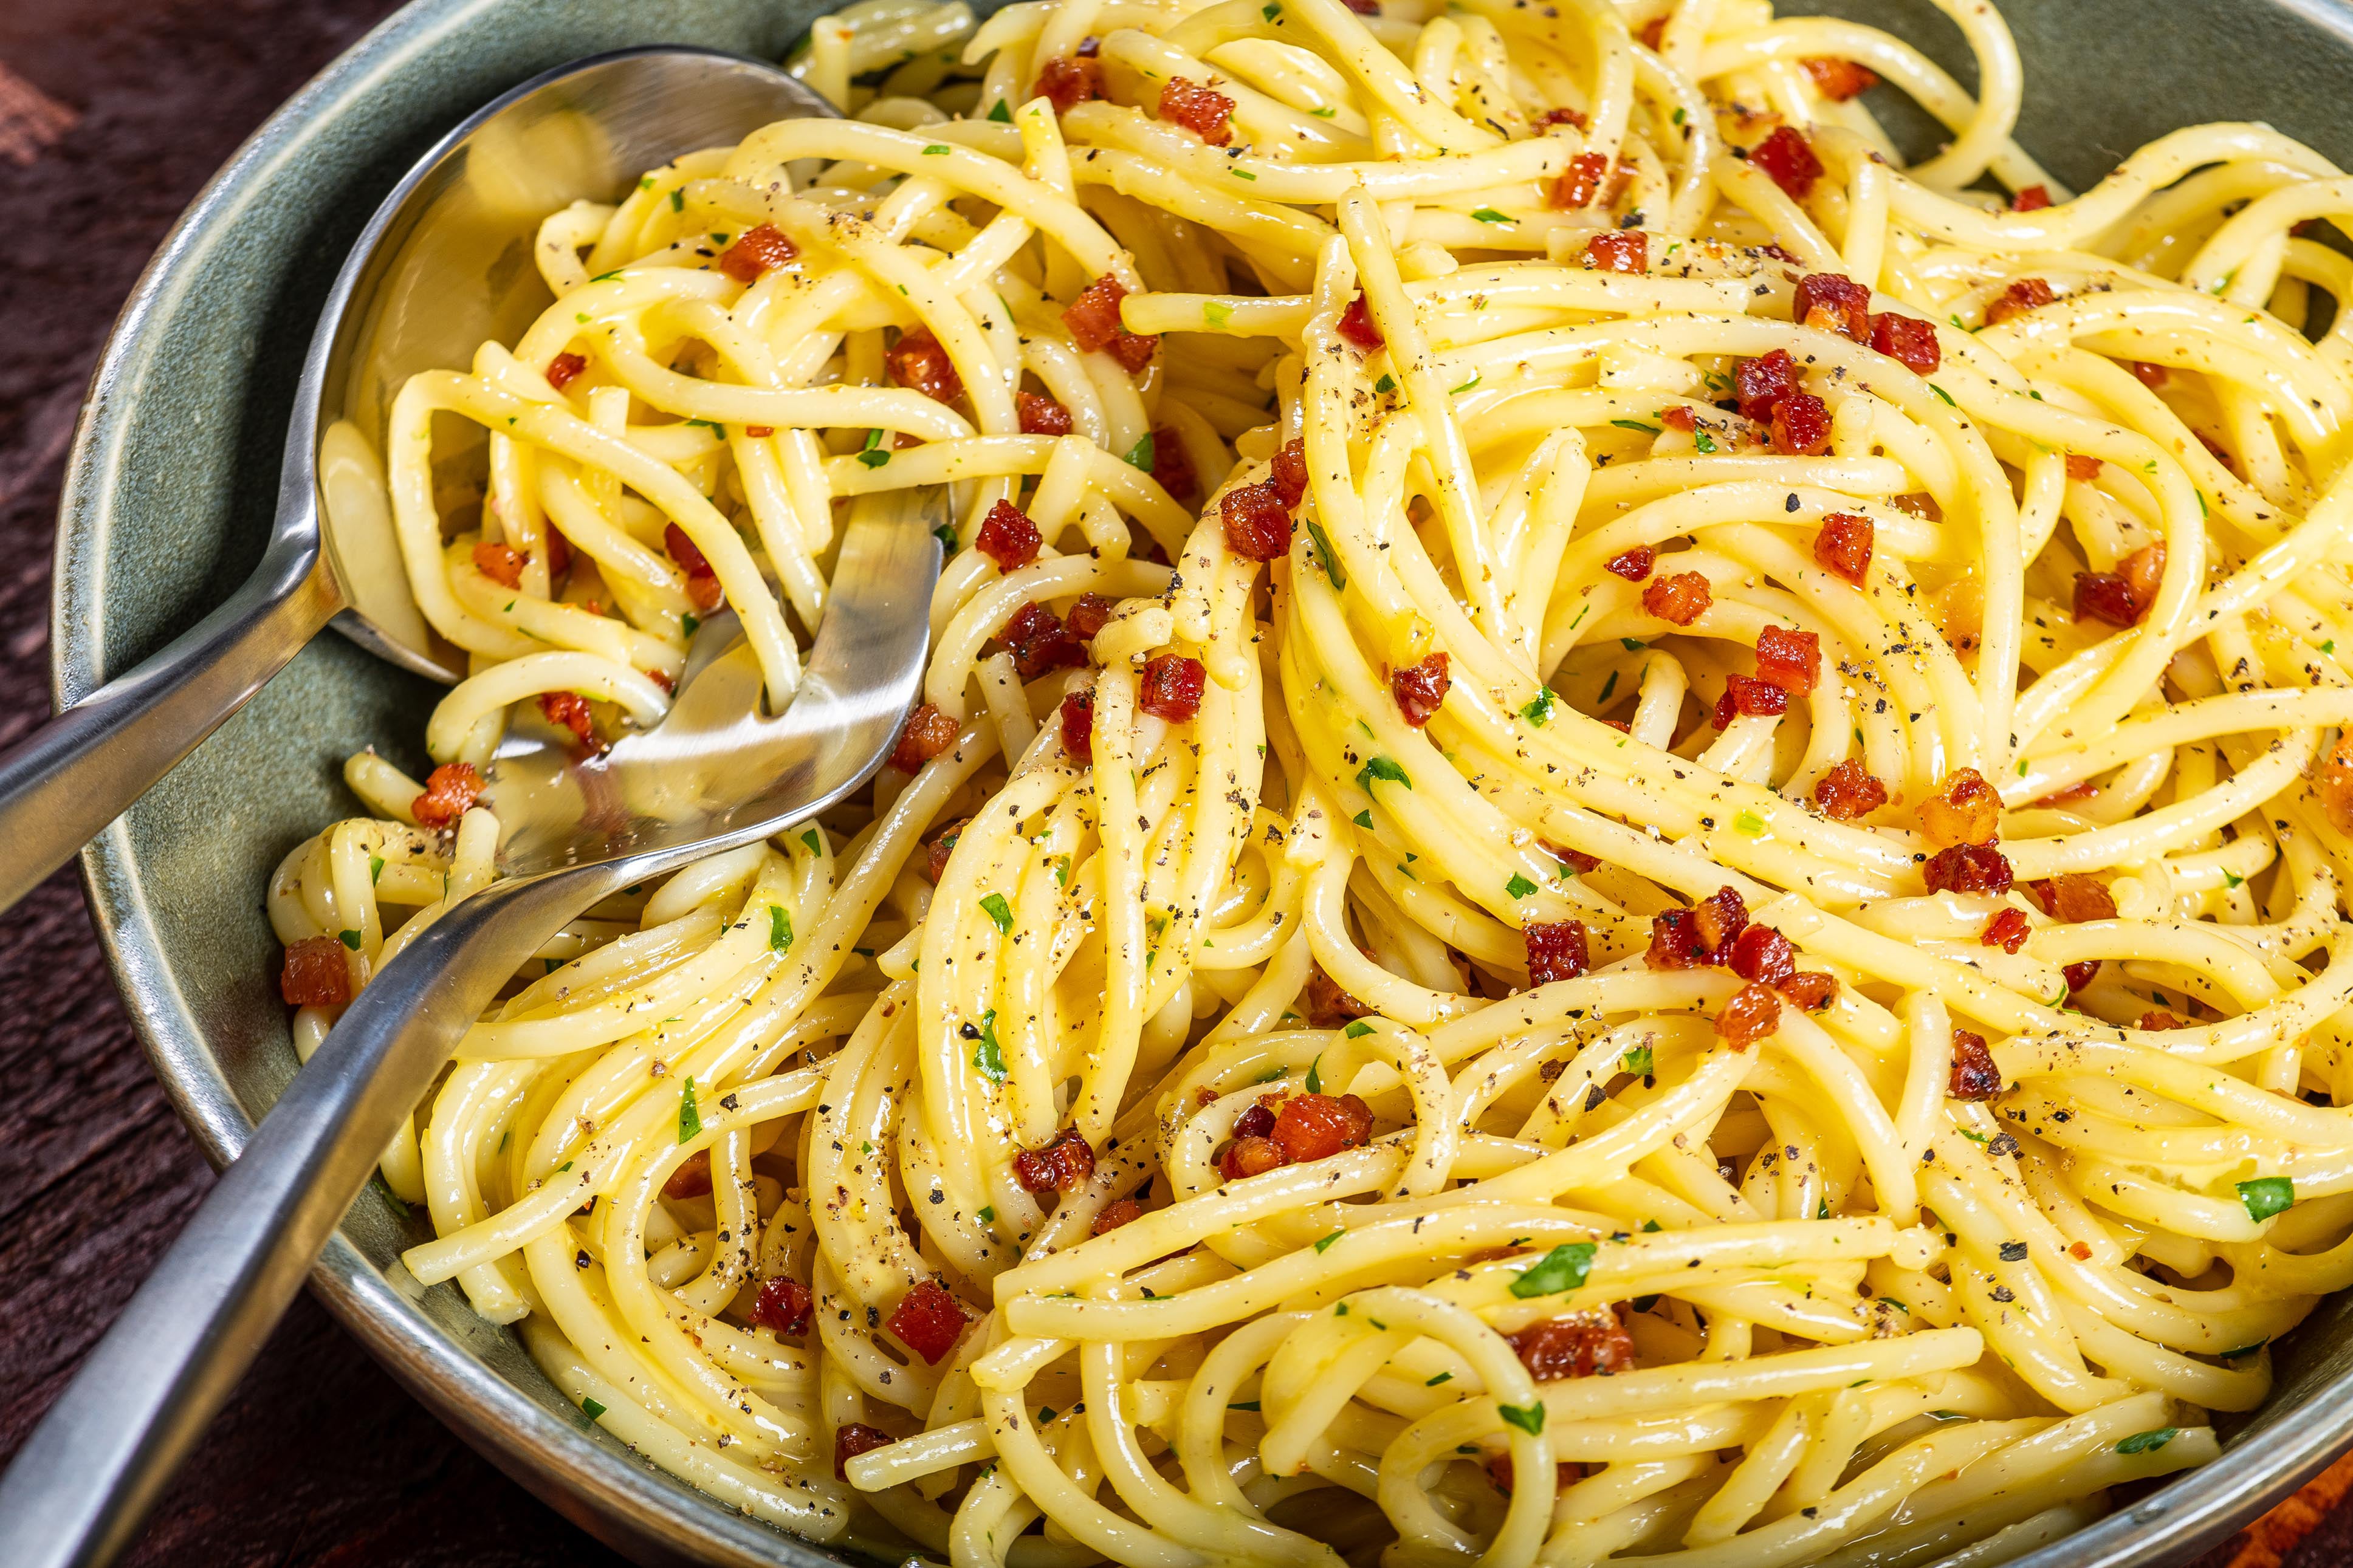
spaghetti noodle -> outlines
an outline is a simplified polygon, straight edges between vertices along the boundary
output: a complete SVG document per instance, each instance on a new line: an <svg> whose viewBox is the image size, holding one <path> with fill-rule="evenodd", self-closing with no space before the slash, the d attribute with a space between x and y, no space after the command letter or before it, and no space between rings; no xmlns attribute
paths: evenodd
<svg viewBox="0 0 2353 1568"><path fill-rule="evenodd" d="M2345 428L2353 412L2353 264L2309 230L2353 211L2353 183L2306 148L2251 124L2179 131L2073 195L2011 142L2021 61L1990 7L1938 0L1977 56L1976 98L1899 38L1745 0L1023 0L976 24L960 0L866 0L818 25L795 67L852 118L781 123L547 218L537 259L555 301L522 339L401 389L381 446L391 510L418 607L473 663L427 725L425 784L370 752L346 771L369 811L294 850L270 889L302 1047L405 940L491 876L498 825L474 796L509 725L556 725L584 745L660 718L698 617L732 605L780 696L823 613L836 503L881 489L949 484L961 522L934 603L926 701L866 803L593 910L482 1017L382 1169L435 1230L405 1261L520 1332L548 1375L608 1433L726 1502L814 1539L967 1563L1819 1563L2001 1561L2100 1514L2107 1489L2196 1465L2270 1387L2270 1343L2353 1277L2353 755ZM1858 95L1882 79L1949 128L1945 150L1908 167Z"/></svg>

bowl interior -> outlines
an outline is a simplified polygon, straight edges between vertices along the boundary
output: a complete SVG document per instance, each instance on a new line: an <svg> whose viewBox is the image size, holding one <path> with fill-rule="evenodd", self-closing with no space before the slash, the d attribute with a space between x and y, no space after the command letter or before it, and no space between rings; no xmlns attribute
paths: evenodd
<svg viewBox="0 0 2353 1568"><path fill-rule="evenodd" d="M831 0L417 0L337 61L265 127L198 201L144 276L100 366L79 435L60 519L53 638L57 689L69 701L160 647L226 596L260 556L296 375L318 309L343 254L382 194L447 127L513 84L580 55L671 41L777 58ZM322 825L358 809L339 778L343 758L367 744L421 772L423 721L438 689L336 637L322 637L86 852L90 899L132 1014L168 1089L214 1159L231 1157L294 1069L261 890L279 858ZM644 1562L815 1563L853 1560L794 1541L652 1469L584 1418L536 1370L512 1332L480 1322L452 1287L420 1289L396 1259L427 1227L372 1184L314 1277L329 1305L416 1393L486 1453L575 1519ZM2134 147L2185 122L2230 119L2267 121L2343 163L2353 162L2353 131L2339 109L2353 80L2353 5L2317 0L2001 0L2028 68L2021 139L2060 179L2085 187ZM2263 1412L2227 1426L2225 1458L2086 1531L2022 1560L2041 1567L2180 1562L2302 1481L2352 1430L2353 1346L2340 1297L2278 1349L2279 1389ZM1897 30L1974 84L1957 32L1925 0L1799 0L1784 10L1839 14ZM1897 114L1895 126L1925 152L1938 128Z"/></svg>

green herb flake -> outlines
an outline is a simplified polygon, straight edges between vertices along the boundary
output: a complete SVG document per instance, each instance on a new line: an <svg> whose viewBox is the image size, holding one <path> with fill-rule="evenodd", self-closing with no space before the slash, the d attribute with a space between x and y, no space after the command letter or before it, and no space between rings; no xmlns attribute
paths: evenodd
<svg viewBox="0 0 2353 1568"><path fill-rule="evenodd" d="M584 1397L580 1407L584 1415L593 1422L598 1419L607 1413L607 1407L593 1397Z"/></svg>
<svg viewBox="0 0 2353 1568"><path fill-rule="evenodd" d="M982 1224L993 1224L997 1216L993 1205L987 1205L977 1211L976 1217Z"/></svg>
<svg viewBox="0 0 2353 1568"><path fill-rule="evenodd" d="M701 624L700 618L691 612L682 614L681 623L682 636L690 640L694 637Z"/></svg>
<svg viewBox="0 0 2353 1568"><path fill-rule="evenodd" d="M1344 1229L1335 1231L1318 1239L1314 1245L1314 1250L1320 1255L1347 1234Z"/></svg>
<svg viewBox="0 0 2353 1568"><path fill-rule="evenodd" d="M1398 384L1393 375L1385 373L1375 384L1376 394L1385 395L1394 392Z"/></svg>
<svg viewBox="0 0 2353 1568"><path fill-rule="evenodd" d="M1255 173L1237 168L1230 168L1229 173L1235 177L1254 183L1259 178Z"/></svg>
<svg viewBox="0 0 2353 1568"><path fill-rule="evenodd" d="M682 212L684 205L684 196L682 188L672 189L670 195L670 202L674 213Z"/></svg>
<svg viewBox="0 0 2353 1568"><path fill-rule="evenodd" d="M1227 1409L1251 1412L1259 1412L1261 1407L1261 1402L1257 1400L1229 1403Z"/></svg>
<svg viewBox="0 0 2353 1568"><path fill-rule="evenodd" d="M1349 1022L1343 1030L1344 1037L1351 1039L1359 1038L1373 1032L1373 1026L1360 1019Z"/></svg>
<svg viewBox="0 0 2353 1568"><path fill-rule="evenodd" d="M857 455L859 462L871 468L878 468L888 464L892 457L892 451L881 445L886 432L879 428L871 431L863 447Z"/></svg>
<svg viewBox="0 0 2353 1568"><path fill-rule="evenodd" d="M688 1142L702 1132L702 1128L693 1078L690 1076L682 1083L678 1119L678 1132L677 1141L681 1145Z"/></svg>
<svg viewBox="0 0 2353 1568"><path fill-rule="evenodd" d="M1546 1407L1540 1402L1525 1407L1498 1405L1498 1413L1507 1423L1532 1436L1539 1435L1544 1431Z"/></svg>
<svg viewBox="0 0 2353 1568"><path fill-rule="evenodd" d="M1369 831L1374 827L1368 809L1360 811L1350 819L1358 827Z"/></svg>
<svg viewBox="0 0 2353 1568"><path fill-rule="evenodd" d="M2254 1354L2264 1347L2269 1342L2265 1340L2257 1342L2221 1352L2221 1358L2227 1361L2242 1359Z"/></svg>
<svg viewBox="0 0 2353 1568"><path fill-rule="evenodd" d="M973 1062L976 1068L993 1082L1003 1083L1008 1075L999 1043L994 1032L995 1009L990 1009L985 1015L981 1028L981 1037L974 1052Z"/></svg>
<svg viewBox="0 0 2353 1568"><path fill-rule="evenodd" d="M1704 455L1714 455L1716 450L1716 445L1711 435L1706 429L1694 429L1694 437L1697 450Z"/></svg>
<svg viewBox="0 0 2353 1568"><path fill-rule="evenodd" d="M375 885L380 881L381 874L386 863L383 856L370 856L369 862L371 885Z"/></svg>
<svg viewBox="0 0 2353 1568"><path fill-rule="evenodd" d="M2263 1177L2236 1184L2236 1191L2251 1219L2260 1222L2290 1208L2295 1201L2292 1180L2285 1177Z"/></svg>
<svg viewBox="0 0 2353 1568"><path fill-rule="evenodd" d="M1647 1077L1652 1075L1654 1068L1654 1050L1651 1046L1642 1046L1626 1051L1621 1057L1620 1065L1623 1070L1632 1075Z"/></svg>
<svg viewBox="0 0 2353 1568"><path fill-rule="evenodd" d="M1762 836L1768 829L1766 821L1753 811L1742 810L1735 818L1735 828L1743 835L1754 837Z"/></svg>
<svg viewBox="0 0 2353 1568"><path fill-rule="evenodd" d="M1504 214L1491 207L1483 206L1473 211L1469 215L1476 220L1486 224L1509 223L1513 221Z"/></svg>
<svg viewBox="0 0 2353 1568"><path fill-rule="evenodd" d="M989 121L1000 123L1010 123L1012 119L1007 100L999 99L986 117Z"/></svg>
<svg viewBox="0 0 2353 1568"><path fill-rule="evenodd" d="M1624 418L1618 418L1609 421L1612 426L1626 430L1655 436L1661 433L1661 427L1636 420Z"/></svg>
<svg viewBox="0 0 2353 1568"><path fill-rule="evenodd" d="M1644 650L1648 645L1643 641L1630 637L1620 637L1621 648L1629 652Z"/></svg>
<svg viewBox="0 0 2353 1568"><path fill-rule="evenodd" d="M1013 921L1012 913L1007 901L1001 894L991 892L979 900L981 907L1002 934L1008 934Z"/></svg>
<svg viewBox="0 0 2353 1568"><path fill-rule="evenodd" d="M1322 1080L1320 1075L1321 1052L1311 1063L1305 1079L1305 1089L1308 1093L1316 1094L1322 1092Z"/></svg>
<svg viewBox="0 0 2353 1568"><path fill-rule="evenodd" d="M2170 1426L2134 1434L2116 1443L2116 1452L2126 1455L2136 1455L2162 1448L2179 1435L2179 1428Z"/></svg>
<svg viewBox="0 0 2353 1568"><path fill-rule="evenodd" d="M2225 870L2223 874L2227 889L2234 890L2243 884L2244 879L2237 874Z"/></svg>
<svg viewBox="0 0 2353 1568"><path fill-rule="evenodd" d="M1345 588L1347 579L1328 536L1320 523L1310 518L1305 524L1317 554L1317 558L1324 569L1335 591Z"/></svg>
<svg viewBox="0 0 2353 1568"><path fill-rule="evenodd" d="M822 854L823 844L819 830L813 826L807 829L799 836L801 843L813 854Z"/></svg>
<svg viewBox="0 0 2353 1568"><path fill-rule="evenodd" d="M346 929L339 931L339 940L350 950L356 951L361 947L364 940L360 930Z"/></svg>
<svg viewBox="0 0 2353 1568"><path fill-rule="evenodd" d="M925 146L923 151L923 155L947 155L951 150L948 144L934 143Z"/></svg>
<svg viewBox="0 0 2353 1568"><path fill-rule="evenodd" d="M1935 395L1949 406L1957 407L1957 404L1950 395L1935 383L1929 383L1929 388Z"/></svg>
<svg viewBox="0 0 2353 1568"><path fill-rule="evenodd" d="M770 905L770 943L772 950L780 953L789 950L795 938L788 911L781 904Z"/></svg>
<svg viewBox="0 0 2353 1568"><path fill-rule="evenodd" d="M1224 328L1231 319L1234 307L1222 302L1211 301L1204 304L1203 314L1205 325L1212 330Z"/></svg>
<svg viewBox="0 0 2353 1568"><path fill-rule="evenodd" d="M1506 895L1514 900L1525 899L1537 890L1537 885L1515 872L1506 885Z"/></svg>
<svg viewBox="0 0 2353 1568"><path fill-rule="evenodd" d="M1155 461L1155 446L1154 435L1147 431L1124 456L1124 460L1131 466L1148 473L1154 468Z"/></svg>
<svg viewBox="0 0 2353 1568"><path fill-rule="evenodd" d="M958 540L955 524L943 522L933 529L934 536L940 541L944 551L952 554L958 547Z"/></svg>
<svg viewBox="0 0 2353 1568"><path fill-rule="evenodd" d="M1387 756L1375 756L1366 762L1356 776L1356 782L1369 794L1371 784L1375 781L1389 782L1400 784L1409 789L1412 787L1409 777L1400 764Z"/></svg>
<svg viewBox="0 0 2353 1568"><path fill-rule="evenodd" d="M1482 379L1482 374L1475 374L1470 380L1457 386L1449 389L1450 395L1459 395L1477 387Z"/></svg>
<svg viewBox="0 0 2353 1568"><path fill-rule="evenodd" d="M1548 687L1541 687L1536 696L1519 709L1520 715L1534 727L1543 728L1549 721L1554 711L1555 696Z"/></svg>
<svg viewBox="0 0 2353 1568"><path fill-rule="evenodd" d="M1514 1298L1526 1299L1564 1292L1580 1287L1587 1279L1598 1247L1592 1241L1557 1245L1535 1265L1520 1272L1510 1283L1510 1292Z"/></svg>
<svg viewBox="0 0 2353 1568"><path fill-rule="evenodd" d="M1444 1371L1426 1380L1425 1386L1435 1387L1451 1380L1453 1373L1450 1371Z"/></svg>

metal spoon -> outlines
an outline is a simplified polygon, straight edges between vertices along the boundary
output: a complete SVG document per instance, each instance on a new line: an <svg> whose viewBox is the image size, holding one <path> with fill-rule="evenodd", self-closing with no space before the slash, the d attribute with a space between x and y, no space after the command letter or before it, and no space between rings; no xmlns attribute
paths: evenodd
<svg viewBox="0 0 2353 1568"><path fill-rule="evenodd" d="M259 565L231 598L156 654L87 696L0 757L0 910L18 901L241 707L329 622L385 658L448 684L463 676L464 656L433 637L411 599L388 526L358 471L374 458L352 430L381 431L384 406L411 372L466 363L485 339L511 342L549 301L530 250L541 218L576 198L615 199L644 171L689 151L727 144L776 120L834 114L831 105L776 67L720 52L664 46L599 56L560 68L512 90L460 124L422 157L380 205L340 270L307 353L284 447L276 518Z"/></svg>

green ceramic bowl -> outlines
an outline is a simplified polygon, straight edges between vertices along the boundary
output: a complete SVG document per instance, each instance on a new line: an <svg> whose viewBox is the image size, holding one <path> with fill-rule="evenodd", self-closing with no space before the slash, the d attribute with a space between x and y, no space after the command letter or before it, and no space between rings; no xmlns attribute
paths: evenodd
<svg viewBox="0 0 2353 1568"><path fill-rule="evenodd" d="M74 447L60 518L53 625L56 693L68 702L153 651L219 602L259 557L296 373L329 280L377 199L444 129L508 87L577 56L632 45L677 41L778 58L826 0L417 0L335 62L265 125L194 204L142 279L97 371ZM321 826L359 809L339 781L342 758L370 742L421 771L421 733L435 689L334 637L322 638L85 853L90 898L133 1019L180 1111L213 1160L231 1159L294 1069L261 890L278 858ZM786 1537L649 1467L584 1418L534 1368L513 1334L478 1321L453 1288L420 1289L396 1259L426 1231L370 1188L312 1276L325 1303L403 1383L479 1449L574 1520L643 1563L813 1563L849 1560ZM2180 123L2220 119L2265 120L2353 165L2353 0L2001 0L2030 66L2021 139L2067 181L2085 186L2130 149ZM2263 1412L2229 1426L2225 1456L2092 1528L2022 1560L2037 1568L2153 1568L2185 1561L2297 1487L2353 1437L2353 1343L2340 1298L2279 1349L2279 1389ZM1924 0L1796 1L1791 11L1832 10L1900 30L1969 79L1957 34Z"/></svg>

